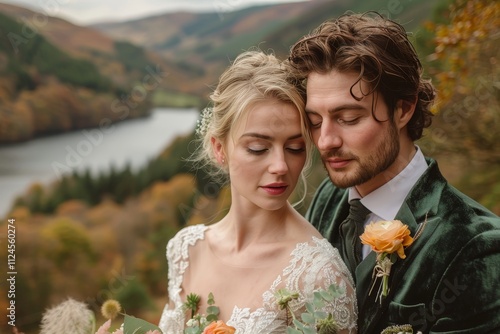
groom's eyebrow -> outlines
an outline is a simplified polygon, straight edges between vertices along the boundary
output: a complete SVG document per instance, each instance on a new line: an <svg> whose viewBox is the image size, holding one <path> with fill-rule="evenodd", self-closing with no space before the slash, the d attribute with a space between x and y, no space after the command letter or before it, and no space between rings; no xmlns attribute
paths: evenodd
<svg viewBox="0 0 500 334"><path fill-rule="evenodd" d="M328 109L328 114L332 114L345 110L363 110L367 109L363 106L359 104L355 103L348 103L350 104L345 104L337 106L333 108ZM312 109L306 108L305 111L308 114L319 114L318 112Z"/></svg>

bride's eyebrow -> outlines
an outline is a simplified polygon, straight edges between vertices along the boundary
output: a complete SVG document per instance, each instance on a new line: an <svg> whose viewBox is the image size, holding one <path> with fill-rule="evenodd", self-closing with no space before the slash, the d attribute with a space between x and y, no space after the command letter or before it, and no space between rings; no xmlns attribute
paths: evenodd
<svg viewBox="0 0 500 334"><path fill-rule="evenodd" d="M242 138L245 137L250 137L262 139L271 141L272 139L273 141L274 137L257 133L253 133L253 132L251 133L246 133L241 136ZM297 139L303 137L302 133L298 133L287 138L287 142L289 140Z"/></svg>
<svg viewBox="0 0 500 334"><path fill-rule="evenodd" d="M267 140L273 140L274 138L274 137L266 135L260 134L261 133L256 133L250 132L252 133L246 133L241 136L242 138L245 137L250 137L262 139Z"/></svg>

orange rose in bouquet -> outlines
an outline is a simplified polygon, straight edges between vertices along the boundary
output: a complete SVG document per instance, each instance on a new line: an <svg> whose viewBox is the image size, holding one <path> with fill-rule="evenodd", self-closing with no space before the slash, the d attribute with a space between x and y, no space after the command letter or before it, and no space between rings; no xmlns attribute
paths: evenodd
<svg viewBox="0 0 500 334"><path fill-rule="evenodd" d="M213 322L206 327L205 328L203 332L203 334L234 334L235 332L235 328L231 326L229 326L222 321L218 320L219 321Z"/></svg>
<svg viewBox="0 0 500 334"><path fill-rule="evenodd" d="M373 276L377 278L382 278L382 286L378 297L382 303L382 297L387 296L389 291L388 280L392 265L397 260L397 256L402 259L406 258L404 250L413 243L414 239L410 235L410 231L407 225L398 220L384 221L372 222L365 227L365 231L360 237L362 243L371 246L372 250L377 253L377 262L374 268ZM374 281L372 288L376 282Z"/></svg>

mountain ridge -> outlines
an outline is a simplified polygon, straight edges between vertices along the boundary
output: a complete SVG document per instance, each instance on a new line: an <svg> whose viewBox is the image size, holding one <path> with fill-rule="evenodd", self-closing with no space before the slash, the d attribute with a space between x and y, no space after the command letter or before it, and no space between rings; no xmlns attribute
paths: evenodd
<svg viewBox="0 0 500 334"><path fill-rule="evenodd" d="M274 53L282 59L286 57L292 44L326 20L339 16L350 10L357 12L380 9L402 23L408 29L417 33L420 25L432 16L434 2L430 0L419 1L401 0L398 7L387 8L387 0L373 0L368 4L361 0L348 0L326 1L315 0L302 2L252 6L235 11L198 13L185 11L159 14L133 20L80 26L61 18L48 16L29 9L0 3L0 12L16 20L20 34L19 47L28 47L38 52L38 61L44 66L52 61L34 46L34 42L46 38L53 54L57 48L68 56L60 55L61 64L44 70L31 63L19 63L18 58L31 57L32 51L17 53L0 49L0 71L11 73L0 79L0 113L0 119L13 126L8 136L0 128L0 142L30 138L37 133L46 132L32 120L37 118L26 111L33 107L28 103L22 103L23 117L11 115L10 110L18 110L20 104L15 100L35 96L46 104L47 99L43 97L47 92L36 87L50 86L49 91L56 96L66 97L63 91L75 92L74 85L83 80L94 80L91 90L103 85L112 87L105 97L102 93L97 107L88 87L67 103L77 109L78 117L68 116L85 125L68 122L59 125L56 114L68 118L66 109L53 113L53 107L38 108L36 113L50 119L43 123L50 127L49 133L96 125L118 102L134 113L135 105L171 107L196 107L200 109L207 105L209 96L223 71L240 52L255 48ZM52 84L56 72L56 81L71 75L73 83ZM7 40L7 30L3 35L4 45L12 45L12 40ZM156 73L157 82L148 85L152 72ZM29 131L21 128L24 121L32 125ZM67 61L74 63L71 71L64 67ZM95 108L101 110L100 116L90 115ZM25 39L22 34L30 34ZM94 73L94 65L99 74ZM88 79L89 73L95 77ZM130 100L135 97L138 101Z"/></svg>
<svg viewBox="0 0 500 334"><path fill-rule="evenodd" d="M159 14L127 21L102 23L89 26L117 39L126 40L154 51L185 70L192 73L193 86L197 86L196 91L208 95L209 91L202 86L215 85L220 74L238 54L251 48L259 47L266 51L270 50L282 58L286 57L291 45L326 20L343 14L348 11L359 12L377 10L399 21L409 30L416 30L425 21L431 18L435 2L429 0L421 1L401 0L395 5L388 4L386 0L375 0L368 3L361 0L347 0L327 1L316 0L309 1L267 5L258 5L224 13L212 12L197 13L181 11Z"/></svg>

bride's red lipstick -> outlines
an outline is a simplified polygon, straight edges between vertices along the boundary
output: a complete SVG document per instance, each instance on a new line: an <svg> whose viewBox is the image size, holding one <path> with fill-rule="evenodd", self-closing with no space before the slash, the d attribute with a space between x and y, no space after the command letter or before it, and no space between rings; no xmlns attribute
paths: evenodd
<svg viewBox="0 0 500 334"><path fill-rule="evenodd" d="M289 186L285 183L272 183L261 187L264 190L269 194L272 195L280 195L284 193L288 187Z"/></svg>

